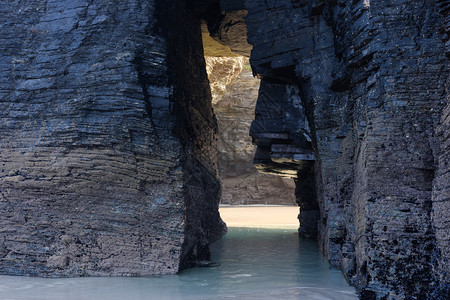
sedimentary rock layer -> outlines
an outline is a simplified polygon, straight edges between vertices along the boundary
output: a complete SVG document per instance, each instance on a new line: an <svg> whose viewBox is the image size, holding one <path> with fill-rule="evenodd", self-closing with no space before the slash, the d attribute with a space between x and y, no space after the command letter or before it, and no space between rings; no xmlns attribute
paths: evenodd
<svg viewBox="0 0 450 300"><path fill-rule="evenodd" d="M207 244L224 232L216 209L221 187L216 175L217 125L212 108L202 49L200 21L191 13L191 4L199 18L203 18L215 39L247 56L252 44L251 62L253 73L262 80L252 133L258 148L255 159L261 170L297 178L297 200L305 214L300 216L304 235L317 235L321 250L332 263L342 269L348 280L360 289L362 299L390 298L449 299L449 160L448 1L293 0L97 1L78 0L12 1L1 0L0 5L0 117L0 270L2 274L57 276L90 275L140 275L175 272L208 256Z"/></svg>
<svg viewBox="0 0 450 300"><path fill-rule="evenodd" d="M0 67L0 131L2 135L0 143L0 274L52 276L117 275L141 275L171 273L208 256L207 242L218 237L223 229L217 210L220 187L215 168L216 134L217 125L213 114L201 43L200 24L186 8L183 1L52 1L0 1Z"/></svg>
<svg viewBox="0 0 450 300"><path fill-rule="evenodd" d="M266 83L261 100L261 113L266 113L256 125L264 125L259 135L263 138L257 145L263 149L261 162L268 161L268 169L280 170L274 164L274 143L299 147L298 154L304 148L292 137L306 126L286 127L288 116L276 117L277 111L271 111L267 103L273 99L286 105L293 99L285 89L295 85L308 121L316 163L312 173L303 168L303 182L314 179L316 197L320 212L318 227L319 244L323 252L334 265L341 267L350 282L360 287L362 298L409 297L445 299L449 294L448 271L448 186L448 102L446 84L449 73L441 31L446 28L440 15L448 16L447 3L442 1L408 1L296 1L292 0L278 1L245 0L245 8L249 11L246 19L248 39L253 46L251 61L254 72ZM264 126L278 118L280 126ZM272 128L278 127L281 131L271 132ZM300 187L297 195L303 195Z"/></svg>
<svg viewBox="0 0 450 300"><path fill-rule="evenodd" d="M447 293L450 294L449 290L450 280L450 186L450 77L446 80L445 99L445 106L442 111L439 124L435 129L435 135L438 139L439 151L435 158L436 165L434 183L433 181L432 215L433 227L435 231L436 239L439 251L438 261L435 272L440 274L442 289L447 289ZM438 0L436 2L443 17L444 24L442 26L445 30L445 35L442 39L445 44L445 56L450 59L450 35L450 1Z"/></svg>

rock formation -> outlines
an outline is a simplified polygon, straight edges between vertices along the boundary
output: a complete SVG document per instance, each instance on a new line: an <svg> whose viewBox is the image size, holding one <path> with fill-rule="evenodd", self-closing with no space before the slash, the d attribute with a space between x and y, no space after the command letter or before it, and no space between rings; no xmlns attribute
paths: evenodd
<svg viewBox="0 0 450 300"><path fill-rule="evenodd" d="M251 61L254 74L262 78L252 135L258 147L255 162L262 171L297 176L297 195L301 208L301 232L305 235L317 235L321 250L332 264L341 268L349 281L360 288L362 298L407 297L447 299L449 291L448 273L449 257L449 191L448 162L449 156L448 133L448 65L445 44L448 40L448 27L441 16L448 18L449 7L446 1L328 1L298 0L268 1L258 0L232 1L223 0L215 14L219 21L243 9L247 10L245 35L253 46ZM210 29L226 27L227 23L220 26L214 22Z"/></svg>
<svg viewBox="0 0 450 300"><path fill-rule="evenodd" d="M331 263L341 268L349 281L360 288L362 298L407 297L446 299L449 293L448 270L449 219L448 134L448 101L446 87L448 68L441 31L446 28L441 15L448 17L447 1L343 1L303 1L291 0L279 1L245 0L244 5L248 12L246 19L248 40L253 46L251 61L253 72L262 79L252 134L258 147L255 161L268 171L282 174L298 172L297 185L300 205L308 207L307 225L313 232L317 228L320 247ZM232 13L222 9L218 16ZM315 182L314 188L304 182Z"/></svg>
<svg viewBox="0 0 450 300"><path fill-rule="evenodd" d="M259 173L253 164L256 149L249 134L250 127L253 120L260 82L260 80L253 77L248 59L241 57L215 57L207 56L206 59L208 75L212 92L214 110L217 117L219 130L218 139L218 169L222 184L221 204L242 205L260 204L269 205L295 205L295 187L292 179L266 174ZM211 51L205 47L205 52Z"/></svg>
<svg viewBox="0 0 450 300"><path fill-rule="evenodd" d="M0 65L2 71L0 77L0 150L0 274L53 276L118 275L140 275L176 273L179 269L208 258L208 243L220 236L225 228L217 212L220 190L215 161L217 124L213 114L201 40L200 23L182 1L89 1L83 0L7 1L0 1Z"/></svg>
<svg viewBox="0 0 450 300"><path fill-rule="evenodd" d="M244 67L245 61L245 57L225 57L209 56L205 56L206 64L206 68L208 76L211 91L212 95L212 99L213 107L220 101L227 90L236 79L241 73ZM250 97L253 96L257 96L257 91L255 95L249 95ZM255 86L254 84L251 84L251 88ZM259 81L257 85L259 87Z"/></svg>
<svg viewBox="0 0 450 300"><path fill-rule="evenodd" d="M201 21L205 23L212 37L240 54L250 55L251 71L262 80L251 133L257 148L254 162L261 171L296 178L296 194L301 210L302 235L317 236L321 250L333 265L340 267L349 281L358 287L362 299L449 299L450 122L448 66L449 1L291 0L95 1L80 0L0 1L0 115L0 160L0 274L25 274L49 276L86 275L138 275L174 272L208 256L207 244L224 232L216 209L221 188L216 174L217 126L212 107L201 43Z"/></svg>

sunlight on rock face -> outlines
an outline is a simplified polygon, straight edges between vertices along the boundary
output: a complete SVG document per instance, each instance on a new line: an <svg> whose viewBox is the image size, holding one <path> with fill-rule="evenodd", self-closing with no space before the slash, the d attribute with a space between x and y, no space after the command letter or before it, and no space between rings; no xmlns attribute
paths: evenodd
<svg viewBox="0 0 450 300"><path fill-rule="evenodd" d="M225 57L209 56L205 56L206 68L209 80L212 96L212 103L215 104L219 101L227 89L242 71L244 67L244 64L247 59L243 57Z"/></svg>

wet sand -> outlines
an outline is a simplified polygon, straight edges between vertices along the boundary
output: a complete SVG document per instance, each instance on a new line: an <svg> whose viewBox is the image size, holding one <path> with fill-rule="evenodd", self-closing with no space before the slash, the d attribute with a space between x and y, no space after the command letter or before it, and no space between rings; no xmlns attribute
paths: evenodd
<svg viewBox="0 0 450 300"><path fill-rule="evenodd" d="M297 217L299 213L299 207L295 206L221 206L219 210L222 218L228 227L241 227L264 228L299 228L299 223Z"/></svg>

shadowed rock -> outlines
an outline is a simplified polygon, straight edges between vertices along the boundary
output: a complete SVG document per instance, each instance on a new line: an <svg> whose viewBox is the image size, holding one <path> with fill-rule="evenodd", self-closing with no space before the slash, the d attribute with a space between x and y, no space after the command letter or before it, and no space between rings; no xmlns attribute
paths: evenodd
<svg viewBox="0 0 450 300"><path fill-rule="evenodd" d="M0 163L0 274L58 276L171 274L209 256L208 243L220 236L224 229L217 210L220 193L220 183L216 175L216 122L213 114L201 43L200 23L185 6L183 1L105 1L0 1L1 94L0 109L1 154Z"/></svg>

